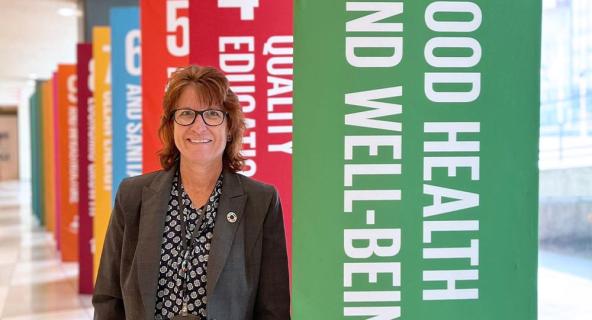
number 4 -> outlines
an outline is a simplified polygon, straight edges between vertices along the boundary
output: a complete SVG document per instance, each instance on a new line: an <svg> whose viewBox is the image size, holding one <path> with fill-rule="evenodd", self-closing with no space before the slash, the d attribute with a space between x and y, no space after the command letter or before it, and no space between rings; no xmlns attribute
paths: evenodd
<svg viewBox="0 0 592 320"><path fill-rule="evenodd" d="M259 6L259 0L218 0L218 8L239 8L241 15L241 20L254 20L254 9Z"/></svg>

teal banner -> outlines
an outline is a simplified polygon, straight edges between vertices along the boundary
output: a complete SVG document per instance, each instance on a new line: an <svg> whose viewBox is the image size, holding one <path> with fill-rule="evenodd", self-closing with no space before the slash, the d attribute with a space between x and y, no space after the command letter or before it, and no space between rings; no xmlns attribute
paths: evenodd
<svg viewBox="0 0 592 320"><path fill-rule="evenodd" d="M38 79L35 83L35 90L29 100L30 104L30 117L31 157L31 184L32 206L32 213L43 226L44 221L43 215L43 171L42 167L43 141L40 115L41 116L41 81Z"/></svg>
<svg viewBox="0 0 592 320"><path fill-rule="evenodd" d="M295 0L293 284L293 319L522 319L536 319L537 221L540 36L541 1L325 1Z"/></svg>

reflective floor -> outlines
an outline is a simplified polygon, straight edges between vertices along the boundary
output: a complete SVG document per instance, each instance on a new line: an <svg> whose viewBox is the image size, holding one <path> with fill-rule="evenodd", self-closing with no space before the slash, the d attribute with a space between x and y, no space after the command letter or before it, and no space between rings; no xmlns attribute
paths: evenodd
<svg viewBox="0 0 592 320"><path fill-rule="evenodd" d="M539 320L592 320L592 259L577 257L561 254L543 251L539 251L538 286L538 298Z"/></svg>
<svg viewBox="0 0 592 320"><path fill-rule="evenodd" d="M55 319L66 320L77 320L92 319L92 308L89 295L78 295L77 278L78 271L77 264L60 262L52 236L37 226L31 216L29 184L14 182L0 182L0 320L26 320L30 319L47 320ZM592 320L592 259L581 258L543 251L539 251L539 287L538 298L539 320Z"/></svg>
<svg viewBox="0 0 592 320"><path fill-rule="evenodd" d="M78 285L77 281L78 267L76 263L61 263L55 248L55 244L51 235L36 226L31 217L30 203L30 193L28 189L28 185L15 182L2 182L0 186L0 319L7 320L48 320L52 319L75 320L92 319L92 309L89 295L78 295Z"/></svg>

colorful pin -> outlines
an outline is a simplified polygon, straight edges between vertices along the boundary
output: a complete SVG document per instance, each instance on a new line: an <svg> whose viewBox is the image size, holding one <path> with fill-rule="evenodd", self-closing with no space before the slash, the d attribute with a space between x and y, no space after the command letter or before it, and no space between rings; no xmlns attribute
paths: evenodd
<svg viewBox="0 0 592 320"><path fill-rule="evenodd" d="M237 214L233 212L229 212L227 215L227 221L231 223L235 223L236 222L238 217L237 218Z"/></svg>

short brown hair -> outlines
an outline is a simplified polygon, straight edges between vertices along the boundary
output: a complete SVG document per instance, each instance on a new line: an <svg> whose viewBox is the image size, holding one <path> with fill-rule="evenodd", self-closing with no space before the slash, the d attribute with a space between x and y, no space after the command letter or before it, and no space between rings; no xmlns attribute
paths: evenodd
<svg viewBox="0 0 592 320"><path fill-rule="evenodd" d="M212 106L221 106L227 113L227 126L230 140L227 144L223 154L223 166L235 172L242 170L245 158L240 154L243 134L245 130L245 122L239 100L230 88L228 80L224 74L216 68L193 65L189 65L178 69L173 73L168 81L163 103L164 112L159 130L159 134L163 147L159 152L160 162L163 169L168 170L174 166L180 155L174 141L174 122L173 115L177 101L185 88L193 85L204 104Z"/></svg>

